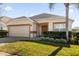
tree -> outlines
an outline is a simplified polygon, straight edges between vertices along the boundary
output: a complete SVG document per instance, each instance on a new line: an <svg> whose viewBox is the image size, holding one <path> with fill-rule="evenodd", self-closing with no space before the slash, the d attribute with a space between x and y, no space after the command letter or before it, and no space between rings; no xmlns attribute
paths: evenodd
<svg viewBox="0 0 79 59"><path fill-rule="evenodd" d="M68 22L69 16L69 6L72 4L70 3L64 3L65 7L66 17L65 16L66 22L66 37L68 46L70 47L70 43L69 34L68 26L69 28L68 24L69 20ZM51 12L52 7L54 7L55 3L49 3L49 8ZM77 8L79 8L79 3L75 4L77 3L72 3L75 5L76 5Z"/></svg>
<svg viewBox="0 0 79 59"><path fill-rule="evenodd" d="M2 31L3 29L2 24L0 24L1 36L2 38ZM2 15L2 8L0 8L0 16ZM3 3L0 3L0 5L3 5ZM1 18L0 18L0 22L1 22Z"/></svg>

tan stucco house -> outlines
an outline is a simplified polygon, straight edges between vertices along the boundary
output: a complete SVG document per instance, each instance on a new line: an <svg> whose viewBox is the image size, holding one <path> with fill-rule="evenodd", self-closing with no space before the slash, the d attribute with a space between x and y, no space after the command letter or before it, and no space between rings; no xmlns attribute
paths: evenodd
<svg viewBox="0 0 79 59"><path fill-rule="evenodd" d="M1 16L0 19L0 31L2 26L3 28L3 30L8 30L7 25L7 24L12 18L5 16Z"/></svg>
<svg viewBox="0 0 79 59"><path fill-rule="evenodd" d="M34 15L36 16L26 17L25 16L21 17L15 18L11 20L7 23L9 34L9 36L13 36L26 37L35 37L41 35L42 35L43 32L54 31L65 31L66 29L66 22L65 17L61 16L54 15L45 13L41 13L43 14ZM69 19L69 28L68 28L70 32L72 30L72 26L73 20L71 19Z"/></svg>
<svg viewBox="0 0 79 59"><path fill-rule="evenodd" d="M74 32L79 32L79 27L75 27L71 30Z"/></svg>

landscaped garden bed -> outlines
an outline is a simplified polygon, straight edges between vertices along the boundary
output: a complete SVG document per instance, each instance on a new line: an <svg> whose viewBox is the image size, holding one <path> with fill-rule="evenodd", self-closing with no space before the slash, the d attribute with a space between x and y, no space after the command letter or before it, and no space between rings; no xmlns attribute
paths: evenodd
<svg viewBox="0 0 79 59"><path fill-rule="evenodd" d="M60 42L61 40L62 39L66 40L66 32L64 31L61 32L57 31L47 31L49 32L44 32L43 35L45 37L53 38L54 39L58 39ZM73 44L79 44L79 41L78 43L79 39L79 32L75 32L69 31L69 35L70 43Z"/></svg>

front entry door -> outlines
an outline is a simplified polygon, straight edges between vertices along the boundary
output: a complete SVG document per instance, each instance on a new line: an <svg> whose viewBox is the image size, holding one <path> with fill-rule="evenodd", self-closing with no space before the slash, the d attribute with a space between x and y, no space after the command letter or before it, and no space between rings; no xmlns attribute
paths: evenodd
<svg viewBox="0 0 79 59"><path fill-rule="evenodd" d="M42 28L42 35L43 33L48 31L48 26L47 25L43 25Z"/></svg>

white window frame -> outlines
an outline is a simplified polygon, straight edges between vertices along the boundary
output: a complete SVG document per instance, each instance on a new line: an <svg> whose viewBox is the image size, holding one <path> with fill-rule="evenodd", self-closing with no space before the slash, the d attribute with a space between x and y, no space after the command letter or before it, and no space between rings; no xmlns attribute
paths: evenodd
<svg viewBox="0 0 79 59"><path fill-rule="evenodd" d="M53 23L54 26L53 27L54 31L64 31L66 30L66 26L65 22L56 22L58 23ZM57 27L56 28L56 26L57 26ZM62 27L61 28L61 26L62 26ZM57 28L58 27L60 28ZM61 29L62 29L63 30L61 30Z"/></svg>

